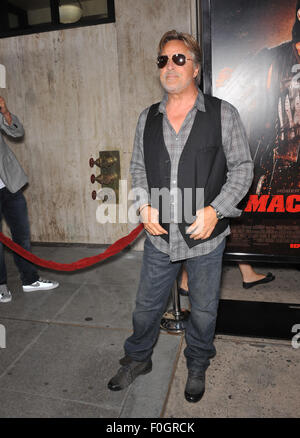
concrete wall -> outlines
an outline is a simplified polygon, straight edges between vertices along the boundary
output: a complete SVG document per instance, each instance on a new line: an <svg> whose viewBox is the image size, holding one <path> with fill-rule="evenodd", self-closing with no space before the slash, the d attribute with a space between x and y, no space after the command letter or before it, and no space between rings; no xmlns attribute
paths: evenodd
<svg viewBox="0 0 300 438"><path fill-rule="evenodd" d="M31 226L32 240L41 242L92 243L111 243L129 232L133 227L126 224L99 224L96 220L96 211L99 201L92 201L91 192L100 188L99 184L90 184L90 176L93 172L88 163L90 157L97 157L100 150L121 150L121 179L127 179L134 135L138 115L147 106L161 98L161 92L155 62L156 50L160 37L165 31L173 28L190 32L195 28L191 18L194 13L194 0L115 0L116 23L0 39L0 64L5 65L7 73L7 88L0 92L7 100L9 109L18 115L26 130L26 136L22 142L9 142L29 176L30 184L25 193L28 203ZM135 248L140 249L140 243Z"/></svg>

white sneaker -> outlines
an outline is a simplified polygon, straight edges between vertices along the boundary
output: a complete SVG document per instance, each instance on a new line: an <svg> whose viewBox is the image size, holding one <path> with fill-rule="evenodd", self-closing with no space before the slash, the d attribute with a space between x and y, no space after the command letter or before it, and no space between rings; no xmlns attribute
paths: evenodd
<svg viewBox="0 0 300 438"><path fill-rule="evenodd" d="M9 292L8 288L6 284L2 285L0 285L0 303L7 303L11 301L12 300L12 296L10 290Z"/></svg>
<svg viewBox="0 0 300 438"><path fill-rule="evenodd" d="M51 280L44 279L40 277L39 280L29 285L23 285L23 291L26 292L36 291L43 290L50 290L58 287L59 285L59 283L55 281Z"/></svg>

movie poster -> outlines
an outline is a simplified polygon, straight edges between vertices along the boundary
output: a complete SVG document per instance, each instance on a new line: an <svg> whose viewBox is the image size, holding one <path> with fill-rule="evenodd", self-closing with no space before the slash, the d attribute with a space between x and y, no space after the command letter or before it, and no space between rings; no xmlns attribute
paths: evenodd
<svg viewBox="0 0 300 438"><path fill-rule="evenodd" d="M211 70L212 94L233 104L239 111L247 132L255 168L254 181L247 197L239 204L243 211L242 217L231 221L232 233L227 244L227 253L241 253L284 257L300 259L300 173L299 169L300 153L300 0L210 0L211 38Z"/></svg>

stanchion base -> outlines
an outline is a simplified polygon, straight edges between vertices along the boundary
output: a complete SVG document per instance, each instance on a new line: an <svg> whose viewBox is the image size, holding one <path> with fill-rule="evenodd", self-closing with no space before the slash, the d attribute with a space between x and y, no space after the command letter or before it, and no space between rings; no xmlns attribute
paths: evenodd
<svg viewBox="0 0 300 438"><path fill-rule="evenodd" d="M185 330L186 324L190 314L191 313L187 310L182 310L180 316L175 318L174 311L170 310L164 314L160 325L161 329L167 331L168 333L175 334L180 334L184 332Z"/></svg>

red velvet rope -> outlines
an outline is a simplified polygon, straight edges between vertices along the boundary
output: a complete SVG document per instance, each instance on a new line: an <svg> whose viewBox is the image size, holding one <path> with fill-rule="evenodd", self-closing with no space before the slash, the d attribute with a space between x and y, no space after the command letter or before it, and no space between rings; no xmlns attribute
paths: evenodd
<svg viewBox="0 0 300 438"><path fill-rule="evenodd" d="M114 255L121 251L137 238L137 237L144 228L143 224L139 224L131 233L124 237L118 240L107 248L104 252L94 256L84 258L72 263L67 264L63 263L59 263L42 259L31 253L27 251L19 245L14 242L2 233L0 231L0 241L5 245L24 258L37 265L59 271L73 271L85 268Z"/></svg>

